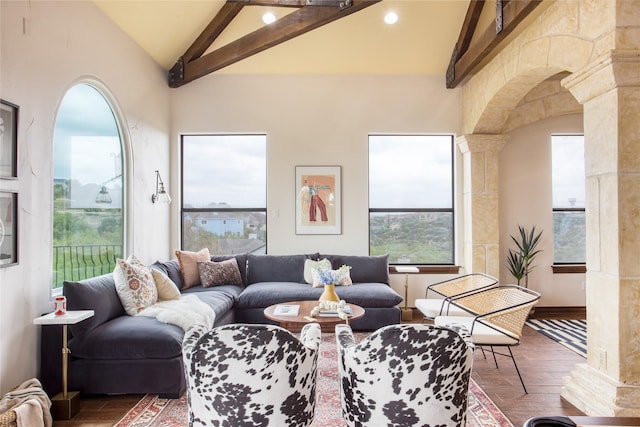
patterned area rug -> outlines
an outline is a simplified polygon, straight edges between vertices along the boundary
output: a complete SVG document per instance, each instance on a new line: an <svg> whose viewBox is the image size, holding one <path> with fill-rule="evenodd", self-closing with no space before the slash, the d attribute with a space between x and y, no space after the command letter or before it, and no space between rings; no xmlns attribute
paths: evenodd
<svg viewBox="0 0 640 427"><path fill-rule="evenodd" d="M563 319L559 320L545 319L531 319L527 321L527 325L575 352L586 358L587 352L587 341L586 320L577 320Z"/></svg>
<svg viewBox="0 0 640 427"><path fill-rule="evenodd" d="M342 427L347 426L342 418L339 391L337 360L337 352L334 334L323 333L318 362L317 395L316 415L312 427ZM156 395L146 395L113 427L179 427L187 425L187 406L186 395L178 399L161 399ZM477 384L471 379L468 407L467 427L513 427L512 424ZM361 333L356 333L356 341L361 340L367 334Z"/></svg>

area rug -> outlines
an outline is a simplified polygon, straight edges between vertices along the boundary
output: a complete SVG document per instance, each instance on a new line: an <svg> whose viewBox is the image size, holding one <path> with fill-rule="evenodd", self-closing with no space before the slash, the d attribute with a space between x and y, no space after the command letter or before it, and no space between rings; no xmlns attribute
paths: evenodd
<svg viewBox="0 0 640 427"><path fill-rule="evenodd" d="M528 319L527 325L575 352L586 358L587 352L587 341L586 320L581 320L561 319L557 320L549 319Z"/></svg>
<svg viewBox="0 0 640 427"><path fill-rule="evenodd" d="M342 427L346 425L341 415L335 335L330 333L323 333L318 362L317 397L316 413L312 427ZM187 407L186 394L178 399L162 399L155 395L146 395L113 427L181 427L187 425ZM513 427L513 425L477 384L471 379L468 406L467 427ZM356 333L356 341L361 340L367 334L361 333Z"/></svg>

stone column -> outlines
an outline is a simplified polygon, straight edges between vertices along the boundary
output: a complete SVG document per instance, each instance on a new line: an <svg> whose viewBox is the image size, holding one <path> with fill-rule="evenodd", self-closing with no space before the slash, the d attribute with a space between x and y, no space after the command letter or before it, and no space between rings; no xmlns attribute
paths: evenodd
<svg viewBox="0 0 640 427"><path fill-rule="evenodd" d="M507 135L470 134L457 137L456 142L463 155L463 193L464 199L463 208L464 228L464 263L465 273L483 272L495 277L499 276L499 236L498 153L507 140Z"/></svg>
<svg viewBox="0 0 640 427"><path fill-rule="evenodd" d="M576 365L569 377L565 378L561 395L588 415L611 416L640 416L640 139L640 51L624 51L614 50L605 54L585 69L564 79L563 84L584 107L586 174L586 206L587 272L586 276L588 352L587 363Z"/></svg>

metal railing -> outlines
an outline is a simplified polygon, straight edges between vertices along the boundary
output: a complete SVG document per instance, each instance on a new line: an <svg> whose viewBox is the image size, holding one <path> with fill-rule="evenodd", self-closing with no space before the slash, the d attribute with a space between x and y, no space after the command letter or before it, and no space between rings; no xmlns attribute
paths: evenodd
<svg viewBox="0 0 640 427"><path fill-rule="evenodd" d="M108 273L113 271L115 267L117 258L122 258L123 246L114 244L95 244L91 245L77 245L53 246L53 280L52 287L57 288L62 287L64 281L74 281L86 279Z"/></svg>

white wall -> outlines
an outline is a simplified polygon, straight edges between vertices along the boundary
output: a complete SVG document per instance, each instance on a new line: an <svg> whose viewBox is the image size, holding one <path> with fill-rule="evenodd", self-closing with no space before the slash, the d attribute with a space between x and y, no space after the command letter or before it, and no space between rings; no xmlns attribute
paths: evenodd
<svg viewBox="0 0 640 427"><path fill-rule="evenodd" d="M268 253L275 254L314 253L368 254L368 134L376 133L458 133L461 125L461 99L459 90L446 90L442 76L386 75L225 75L213 74L172 91L172 151L173 189L179 188L179 135L184 133L249 132L265 132L268 139ZM342 197L343 229L341 235L295 235L295 169L295 165L342 165ZM411 281L410 306L418 295L424 296L424 277L415 276ZM179 207L177 202L173 207L172 246L179 247ZM404 276L393 275L394 288L404 296ZM277 209L279 217L272 215Z"/></svg>
<svg viewBox="0 0 640 427"><path fill-rule="evenodd" d="M553 263L551 172L551 149L550 138L553 133L583 133L582 115L570 115L551 118L536 122L513 131L509 140L500 153L499 167L500 183L499 195L500 205L500 248L501 258L500 279L501 283L516 283L506 267L507 250L516 246L511 242L510 235L518 235L518 224L529 228L534 225L543 232L540 245L541 252L535 259L535 268L529 277L529 287L541 293L542 297L539 306L544 307L556 306L561 307L586 306L585 274L553 274L551 267Z"/></svg>
<svg viewBox="0 0 640 427"><path fill-rule="evenodd" d="M4 394L12 387L36 375L39 356L39 327L32 324L34 318L51 309L50 277L52 261L52 148L53 128L58 106L66 91L83 76L88 76L102 83L110 92L126 119L124 126L126 137L130 139L133 161L129 163L131 217L129 247L145 262L168 258L169 254L169 207L151 205L150 197L155 187L154 169L169 175L169 92L164 71L100 12L91 2L0 1L1 32L0 79L0 98L20 106L18 141L19 175L17 180L0 180L0 189L19 192L19 265L0 269L0 393Z"/></svg>
<svg viewBox="0 0 640 427"><path fill-rule="evenodd" d="M368 254L368 133L456 133L461 124L460 91L446 90L441 77L409 76L313 75L219 75L215 74L172 91L172 170L179 171L179 137L180 133L217 132L265 132L268 139L268 253L275 254L322 252L327 253ZM343 233L339 235L295 235L294 173L296 165L342 165L342 195ZM178 246L178 227L175 227L172 244ZM175 172L173 187L179 186ZM272 216L274 209L279 212L278 219Z"/></svg>

